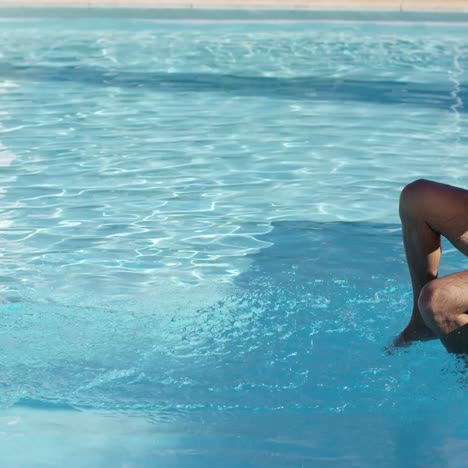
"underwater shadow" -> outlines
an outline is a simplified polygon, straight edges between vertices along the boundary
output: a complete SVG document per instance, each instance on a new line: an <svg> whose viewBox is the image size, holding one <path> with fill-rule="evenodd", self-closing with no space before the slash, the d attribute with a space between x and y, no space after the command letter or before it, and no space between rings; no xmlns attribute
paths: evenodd
<svg viewBox="0 0 468 468"><path fill-rule="evenodd" d="M364 222L325 222L303 221L280 221L272 224L273 229L269 233L257 237L262 241L271 243L270 247L265 248L250 256L252 263L249 269L237 278L236 284L246 286L261 277L284 286L292 282L296 283L313 280L346 280L352 282L367 282L378 277L395 280L409 284L409 277L403 245L400 225ZM463 256L453 249L443 254L441 268L444 274L463 269Z"/></svg>
<svg viewBox="0 0 468 468"><path fill-rule="evenodd" d="M289 99L364 102L380 104L403 104L449 110L460 102L452 95L453 89L447 84L421 83L389 80L381 81L349 79L337 79L333 80L312 76L285 78L257 76L246 76L212 73L181 73L125 71L70 66L28 65L14 65L0 61L0 78L14 80L70 82L84 83L91 86L137 88L160 92L178 93L216 92L236 96L263 96L275 99ZM468 98L468 87L461 84L457 90L457 97L462 100ZM457 107L457 112L467 112L462 106Z"/></svg>
<svg viewBox="0 0 468 468"><path fill-rule="evenodd" d="M238 277L236 283L244 286L261 277L266 278L285 287L288 283L295 283L319 280L366 280L376 275L397 279L407 278L407 271L401 236L400 226L395 224L381 224L350 222L281 221L273 223L273 230L265 235L259 237L262 241L271 243L270 247L263 249L251 256L252 266Z"/></svg>
<svg viewBox="0 0 468 468"><path fill-rule="evenodd" d="M468 323L462 327L455 330L448 334L442 341L448 352L460 355L464 361L465 365L468 365Z"/></svg>

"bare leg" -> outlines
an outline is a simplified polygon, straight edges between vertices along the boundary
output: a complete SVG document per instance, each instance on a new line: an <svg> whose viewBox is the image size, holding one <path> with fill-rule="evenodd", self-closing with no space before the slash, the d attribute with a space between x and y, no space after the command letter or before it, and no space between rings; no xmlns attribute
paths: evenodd
<svg viewBox="0 0 468 468"><path fill-rule="evenodd" d="M441 235L445 236L450 242L464 254L468 256L468 191L458 188L425 180L418 180L406 186L402 192L400 200L400 215L402 222L403 238L413 289L413 307L411 319L407 326L396 340L395 345L400 346L415 340L425 340L441 336L432 322L427 322L425 316L421 315L419 299L424 286L437 278L441 252Z"/></svg>

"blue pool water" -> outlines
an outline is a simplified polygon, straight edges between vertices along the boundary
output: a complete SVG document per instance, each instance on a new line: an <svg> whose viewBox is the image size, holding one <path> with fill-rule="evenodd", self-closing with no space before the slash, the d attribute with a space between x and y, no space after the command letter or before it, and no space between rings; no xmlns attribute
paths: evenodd
<svg viewBox="0 0 468 468"><path fill-rule="evenodd" d="M467 364L445 352L439 342L423 343L388 356L383 349L407 322L412 301L397 212L398 197L403 185L421 176L468 188L467 101L468 23L416 18L373 18L290 18L286 21L241 18L199 13L123 13L117 14L4 12L0 25L0 279L2 303L0 307L0 450L3 467L57 467L344 466L468 467ZM446 244L441 274L467 268L467 260Z"/></svg>

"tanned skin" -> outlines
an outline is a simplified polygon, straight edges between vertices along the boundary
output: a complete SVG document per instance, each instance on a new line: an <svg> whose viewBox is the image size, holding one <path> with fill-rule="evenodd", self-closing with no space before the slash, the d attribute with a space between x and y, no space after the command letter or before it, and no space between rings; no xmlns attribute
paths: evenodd
<svg viewBox="0 0 468 468"><path fill-rule="evenodd" d="M416 341L439 338L448 351L454 353L468 353L468 270L438 278L439 263L441 258L441 236L446 237L459 251L468 257L468 190L452 186L421 179L406 186L401 193L400 202L400 216L402 223L403 239L413 290L413 308L409 323L394 342L394 346L404 346Z"/></svg>

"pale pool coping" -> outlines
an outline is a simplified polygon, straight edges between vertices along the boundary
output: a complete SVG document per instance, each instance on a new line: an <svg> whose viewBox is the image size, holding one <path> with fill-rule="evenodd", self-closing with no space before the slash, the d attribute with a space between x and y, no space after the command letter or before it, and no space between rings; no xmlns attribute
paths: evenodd
<svg viewBox="0 0 468 468"><path fill-rule="evenodd" d="M19 8L31 7L36 8L48 7L59 8L158 8L231 9L308 10L374 11L441 12L468 12L468 0L462 0L335 0L160 0L31 0L0 0L0 7Z"/></svg>

